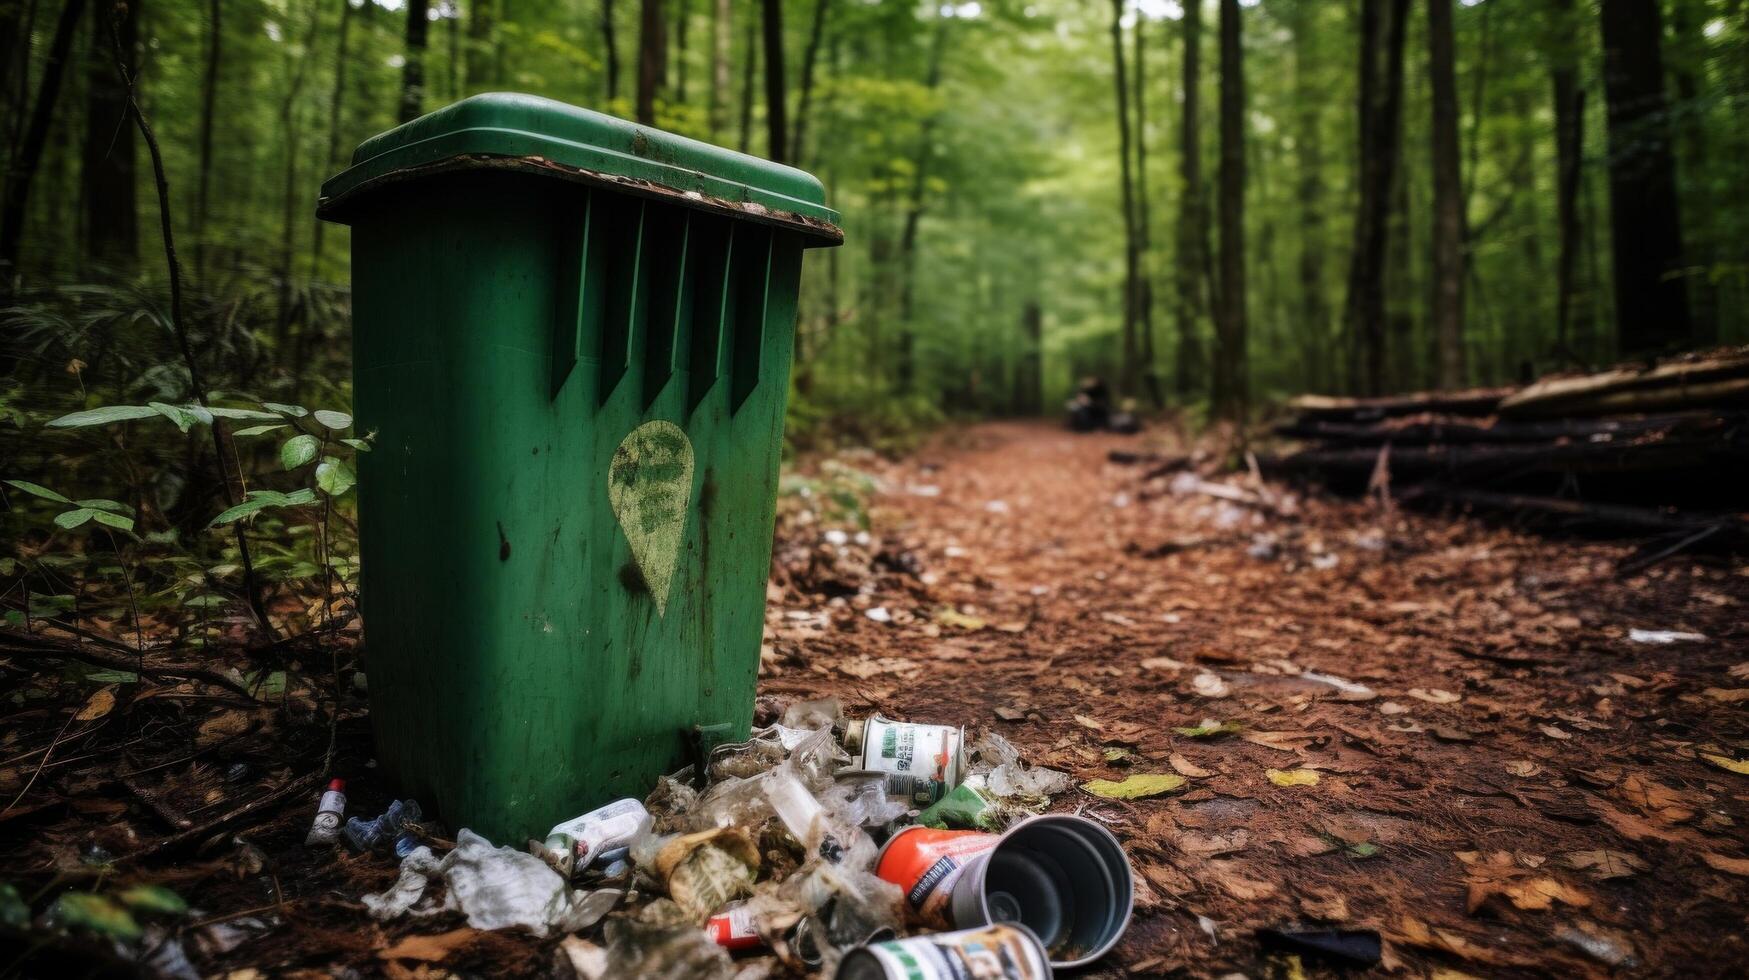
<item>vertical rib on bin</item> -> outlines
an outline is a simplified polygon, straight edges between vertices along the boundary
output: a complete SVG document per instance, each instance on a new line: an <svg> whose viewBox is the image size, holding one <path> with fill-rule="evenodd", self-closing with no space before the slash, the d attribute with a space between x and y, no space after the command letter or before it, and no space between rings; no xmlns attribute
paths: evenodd
<svg viewBox="0 0 1749 980"><path fill-rule="evenodd" d="M613 284L609 291L606 317L601 334L599 376L599 400L604 405L630 366L636 335L642 327L648 308L649 278L643 264L643 248L646 206L642 200L614 200L603 193L594 197L594 208L605 215L605 256L609 283Z"/></svg>
<svg viewBox="0 0 1749 980"><path fill-rule="evenodd" d="M558 304L553 321L553 343L551 357L551 396L556 397L567 381L584 349L587 338L597 338L606 308L605 221L599 195L584 191L577 195L573 206L560 209L559 246L556 251L559 267L556 272Z"/></svg>
<svg viewBox="0 0 1749 980"><path fill-rule="evenodd" d="M763 358L766 312L770 283L773 231L768 227L743 225L735 231L736 266L733 277L736 300L733 322L733 347L730 392L730 411L738 410L757 385Z"/></svg>
<svg viewBox="0 0 1749 980"><path fill-rule="evenodd" d="M695 409L726 370L725 355L729 347L725 342L735 302L732 280L734 262L732 226L725 219L699 216L692 223L694 254L690 265L695 277L695 284L687 406L689 412Z"/></svg>
<svg viewBox="0 0 1749 980"><path fill-rule="evenodd" d="M648 408L662 392L675 371L681 369L685 349L684 335L690 326L694 288L689 269L691 211L651 206L646 211L645 258L650 286L647 343L643 384L643 407Z"/></svg>

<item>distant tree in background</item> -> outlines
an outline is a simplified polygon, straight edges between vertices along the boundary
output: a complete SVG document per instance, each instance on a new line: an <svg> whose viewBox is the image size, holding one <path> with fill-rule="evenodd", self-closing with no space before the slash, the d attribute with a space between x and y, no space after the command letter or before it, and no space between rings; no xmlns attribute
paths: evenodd
<svg viewBox="0 0 1749 980"><path fill-rule="evenodd" d="M1220 229L1220 300L1218 304L1213 403L1215 416L1244 422L1249 404L1248 311L1244 218L1246 169L1245 160L1246 103L1242 38L1242 13L1238 0L1221 0L1219 25L1221 58L1219 219Z"/></svg>
<svg viewBox="0 0 1749 980"><path fill-rule="evenodd" d="M1665 350L1689 343L1694 337L1685 277L1680 219L1662 55L1662 24L1657 0L1604 0L1600 3L1605 91L1608 102L1609 176L1618 343L1624 355Z"/></svg>

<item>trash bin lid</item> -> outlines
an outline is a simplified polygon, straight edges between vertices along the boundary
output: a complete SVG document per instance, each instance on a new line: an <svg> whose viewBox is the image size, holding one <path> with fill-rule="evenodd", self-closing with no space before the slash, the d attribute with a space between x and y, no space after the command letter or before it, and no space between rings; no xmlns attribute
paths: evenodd
<svg viewBox="0 0 1749 980"><path fill-rule="evenodd" d="M800 231L818 245L842 243L837 213L824 205L824 189L818 180L801 170L553 100L524 94L494 93L469 97L363 142L354 153L351 167L324 183L317 215L328 220L350 222L358 202L383 186L447 172L492 169L533 173L595 185Z"/></svg>

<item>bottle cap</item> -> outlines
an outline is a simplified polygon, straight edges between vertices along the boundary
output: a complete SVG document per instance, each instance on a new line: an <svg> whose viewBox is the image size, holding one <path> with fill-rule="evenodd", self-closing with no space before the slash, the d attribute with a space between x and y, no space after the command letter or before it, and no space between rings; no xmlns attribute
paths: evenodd
<svg viewBox="0 0 1749 980"><path fill-rule="evenodd" d="M345 787L345 779L336 778L331 780L328 786L328 791L343 792Z"/></svg>

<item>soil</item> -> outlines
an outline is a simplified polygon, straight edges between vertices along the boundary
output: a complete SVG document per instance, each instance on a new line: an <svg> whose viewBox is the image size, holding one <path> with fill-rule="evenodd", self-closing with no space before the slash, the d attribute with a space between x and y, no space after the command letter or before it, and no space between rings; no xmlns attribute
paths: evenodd
<svg viewBox="0 0 1749 980"><path fill-rule="evenodd" d="M857 455L835 461L879 478L866 536L816 497L784 500L770 594L760 710L833 694L849 713L997 729L1027 757L1087 781L1156 773L1185 776L1182 788L1156 797L1115 801L1077 790L1052 805L1104 821L1124 842L1137 875L1137 911L1127 935L1094 975L1287 975L1330 968L1265 953L1257 930L1300 927L1375 930L1384 938L1384 969L1403 975L1732 975L1747 961L1742 913L1749 895L1749 631L1749 567L1722 559L1675 558L1625 576L1616 570L1634 544L1550 539L1460 515L1405 513L1386 500L1344 501L1204 471L1224 491L1109 456L1177 449L1162 437L1077 436L1043 425L1004 423L951 430L898 462ZM329 744L312 696L293 682L280 705L229 715L187 682L157 687L183 745L166 746L149 720L64 735L55 757L102 756L130 738L135 765L165 763L130 789L85 761L47 769L0 820L0 874L42 889L87 875L92 845L124 857L107 875L170 884L199 908L199 923L275 917L280 924L225 953L186 946L204 975L228 970L533 973L550 968L554 943L511 934L463 934L424 961L378 954L412 934L454 931L458 918L376 926L356 898L393 880L393 861L321 853L301 845L314 789L168 845L176 808L197 827L320 766ZM36 762L12 760L49 742L69 713L34 702L9 716L3 776L22 786ZM368 767L368 729L359 706L338 727L335 770L353 772L353 812L374 813L384 801ZM288 664L344 671L355 655L348 639L285 651ZM22 969L104 965L92 951L51 946ZM1629 638L1635 628L1700 634L1664 645ZM197 723L225 737L191 749L185 735ZM34 665L10 662L8 684ZM844 475L813 460L805 473Z"/></svg>

